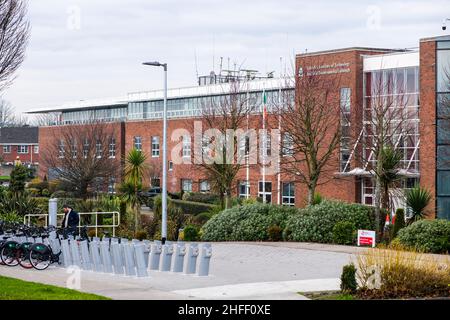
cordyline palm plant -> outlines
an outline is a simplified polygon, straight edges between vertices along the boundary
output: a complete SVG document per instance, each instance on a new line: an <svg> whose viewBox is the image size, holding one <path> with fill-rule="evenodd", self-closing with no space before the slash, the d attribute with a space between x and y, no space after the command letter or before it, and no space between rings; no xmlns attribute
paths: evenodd
<svg viewBox="0 0 450 320"><path fill-rule="evenodd" d="M402 158L402 153L398 150L391 146L386 146L381 150L381 154L380 159L382 163L381 170L379 178L381 183L382 189L382 204L383 208L390 212L390 208L389 193L390 189L402 178L398 173L400 166Z"/></svg>
<svg viewBox="0 0 450 320"><path fill-rule="evenodd" d="M134 233L136 234L139 225L140 219L140 203L138 195L139 192L142 187L142 182L143 178L148 170L148 166L146 162L147 156L143 152L138 150L134 148L128 154L126 158L125 165L125 181L122 185L121 190L123 198L127 203L129 203L134 210L135 216L135 220Z"/></svg>
<svg viewBox="0 0 450 320"><path fill-rule="evenodd" d="M432 196L430 192L426 189L419 187L421 186L417 186L408 190L406 193L406 205L410 208L412 212L412 216L408 220L408 224L411 224L413 222L424 218L426 214L425 209L431 200Z"/></svg>

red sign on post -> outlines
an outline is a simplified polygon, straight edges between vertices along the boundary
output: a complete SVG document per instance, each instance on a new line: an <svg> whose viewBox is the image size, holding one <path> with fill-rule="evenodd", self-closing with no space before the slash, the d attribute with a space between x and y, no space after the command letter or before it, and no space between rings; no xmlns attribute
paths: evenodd
<svg viewBox="0 0 450 320"><path fill-rule="evenodd" d="M358 246L365 245L375 247L376 242L375 241L375 231L365 230L358 230Z"/></svg>

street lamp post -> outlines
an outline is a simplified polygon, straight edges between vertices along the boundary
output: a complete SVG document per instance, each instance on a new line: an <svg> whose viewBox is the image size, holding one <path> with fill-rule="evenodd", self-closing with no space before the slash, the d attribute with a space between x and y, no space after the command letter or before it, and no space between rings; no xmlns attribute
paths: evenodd
<svg viewBox="0 0 450 320"><path fill-rule="evenodd" d="M144 62L143 65L152 66L162 66L164 69L164 96L163 119L163 160L162 158L163 165L162 169L163 173L162 182L162 223L161 238L162 244L164 244L166 240L167 236L167 63L151 62Z"/></svg>

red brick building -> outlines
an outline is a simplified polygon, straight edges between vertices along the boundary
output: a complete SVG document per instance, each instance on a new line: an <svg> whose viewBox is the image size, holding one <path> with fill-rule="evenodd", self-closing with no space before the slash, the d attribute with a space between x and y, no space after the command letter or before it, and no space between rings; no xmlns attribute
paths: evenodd
<svg viewBox="0 0 450 320"><path fill-rule="evenodd" d="M6 127L0 129L0 156L1 162L0 171L0 175L8 175L12 169L15 161L20 160L22 164L35 167L39 164L39 127L26 127Z"/></svg>
<svg viewBox="0 0 450 320"><path fill-rule="evenodd" d="M340 87L337 93L341 106L348 114L350 121L335 124L347 127L339 148L332 160L335 170L328 182L317 189L324 197L341 199L345 201L372 204L374 200L373 175L370 170L374 160L369 147L373 138L370 122L376 83L392 83L392 88L383 94L383 99L391 100L403 96L406 119L410 130L395 137L395 145L402 153L402 188L409 188L418 183L431 191L434 198L432 208L438 217L449 218L450 214L450 115L448 104L450 93L449 79L445 77L450 63L450 36L421 39L418 48L413 50L395 50L357 47L302 54L296 56L296 76L307 76L311 70L324 77L340 75ZM153 169L146 183L158 184L161 177L162 141L162 121L163 91L157 91L135 93L116 99L71 103L58 107L30 111L30 113L48 113L54 115L54 121L39 129L39 140L43 149L47 143L54 143L54 128L69 125L80 125L93 119L121 124L117 139L123 144L124 152L117 152L122 156L134 146L147 154ZM201 79L198 87L170 89L168 93L168 191L194 191L209 192L210 186L203 173L194 164L177 164L171 152L181 144L181 158L192 159L194 141L184 143L171 140L172 134L183 128L192 134L192 124L198 115L199 106L206 101L227 95L227 82L219 76L213 75ZM236 183L236 195L243 197L265 196L268 202L303 206L306 196L306 188L285 174L268 174L263 178L259 164L241 167ZM250 80L245 78L242 94L255 98L253 102L262 107L262 97L266 94L269 118L274 116L271 112L280 101L283 94L294 93L294 83L286 85L286 79L267 78ZM262 128L261 112L256 112L247 119L249 128L258 129ZM393 194L393 201L396 207L404 206L403 200ZM46 169L42 167L41 174L45 174Z"/></svg>

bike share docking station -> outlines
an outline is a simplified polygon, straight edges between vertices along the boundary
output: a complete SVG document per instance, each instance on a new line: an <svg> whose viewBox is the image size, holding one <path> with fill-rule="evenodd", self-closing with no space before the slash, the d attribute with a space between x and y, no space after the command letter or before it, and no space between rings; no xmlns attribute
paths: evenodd
<svg viewBox="0 0 450 320"><path fill-rule="evenodd" d="M189 275L208 276L212 254L212 248L210 244L187 243L182 241L175 242L167 241L163 244L158 240L153 241L147 240L142 241L135 239L130 240L123 238L93 237L88 239L87 236L74 238L73 236L64 237L56 233L57 217L57 199L49 199L49 215L45 217L49 225L41 234L29 236L23 235L17 236L13 233L8 240L15 246L11 250L11 258L8 265L13 266L19 264L23 265L13 253L15 249L26 244L33 248L39 248L38 255L45 258L39 260L44 262L41 269L33 265L36 269L43 270L53 263L59 262L64 268L77 267L82 270L126 276L147 277L150 271L182 273ZM22 255L23 261L27 259L26 255ZM31 254L28 254L31 265ZM29 229L34 227L24 226Z"/></svg>

